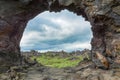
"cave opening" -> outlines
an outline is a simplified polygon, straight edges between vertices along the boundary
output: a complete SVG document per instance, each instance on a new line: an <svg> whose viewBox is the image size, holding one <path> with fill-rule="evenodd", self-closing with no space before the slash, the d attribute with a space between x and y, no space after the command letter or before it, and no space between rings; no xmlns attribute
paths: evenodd
<svg viewBox="0 0 120 80"><path fill-rule="evenodd" d="M21 51L25 51L36 50L41 52L54 51L59 51L63 50L67 52L71 52L72 51L88 49L91 50L91 44L90 44L92 36L91 26L89 22L85 20L82 16L78 16L74 13L67 10L63 10L60 12L56 12L58 13L46 11L39 14L37 16L30 20L28 22L25 30L20 44L21 48Z"/></svg>

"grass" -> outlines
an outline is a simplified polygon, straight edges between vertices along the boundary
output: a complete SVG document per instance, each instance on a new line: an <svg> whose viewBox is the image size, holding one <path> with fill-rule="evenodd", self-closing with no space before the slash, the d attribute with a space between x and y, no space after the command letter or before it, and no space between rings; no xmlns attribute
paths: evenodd
<svg viewBox="0 0 120 80"><path fill-rule="evenodd" d="M73 57L77 59L71 60L72 57L60 58L62 57L56 56L52 57L48 55L41 55L43 56L39 56L35 57L36 56L31 57L32 60L36 58L36 59L38 62L39 63L43 64L42 65L56 68L63 68L68 67L72 67L76 66L79 62L83 60L83 58L84 57L80 56Z"/></svg>

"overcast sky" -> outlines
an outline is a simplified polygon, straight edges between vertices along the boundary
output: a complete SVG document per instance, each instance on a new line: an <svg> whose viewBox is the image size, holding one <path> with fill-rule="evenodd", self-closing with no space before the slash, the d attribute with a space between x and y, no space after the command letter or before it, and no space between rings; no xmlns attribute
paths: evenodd
<svg viewBox="0 0 120 80"><path fill-rule="evenodd" d="M42 51L53 51L53 50L57 51L62 50L69 51L78 50L82 50L86 48L88 49L92 49L91 48L90 42L92 37L91 26L89 22L85 21L85 20L82 16L78 16L75 14L66 10L64 10L58 13L50 12L46 11L40 14L33 19L28 22L27 27L25 30L22 40L20 46L21 44L21 50L23 51L27 51L32 49Z"/></svg>

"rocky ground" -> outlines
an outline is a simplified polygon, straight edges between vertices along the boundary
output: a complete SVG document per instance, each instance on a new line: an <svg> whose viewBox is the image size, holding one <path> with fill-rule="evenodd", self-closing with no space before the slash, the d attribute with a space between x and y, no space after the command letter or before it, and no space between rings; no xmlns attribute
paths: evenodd
<svg viewBox="0 0 120 80"><path fill-rule="evenodd" d="M81 62L80 64L75 67L71 68L70 67L61 69L55 68L46 67L41 65L36 64L36 65L30 67L30 66L19 67L17 66L18 67L15 66L10 69L10 70L5 73L0 74L0 80L120 80L120 68L117 68L109 70L104 70L96 68L95 68L91 65L94 65L89 61L84 61L86 62Z"/></svg>

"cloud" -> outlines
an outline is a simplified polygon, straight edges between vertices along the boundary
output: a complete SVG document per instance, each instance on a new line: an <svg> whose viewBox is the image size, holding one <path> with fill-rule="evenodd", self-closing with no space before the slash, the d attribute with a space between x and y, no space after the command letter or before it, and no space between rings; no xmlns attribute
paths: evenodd
<svg viewBox="0 0 120 80"><path fill-rule="evenodd" d="M41 52L52 51L61 51L62 50L70 52L76 50L90 49L91 49L91 46L89 42L82 43L78 42L73 42L75 43L67 43L56 45L55 45L52 47L51 47L44 49L41 50L39 49L37 50ZM49 46L50 46L50 45L49 44Z"/></svg>
<svg viewBox="0 0 120 80"><path fill-rule="evenodd" d="M47 11L40 14L33 19L28 22L27 27L24 33L23 37L21 41L21 49L24 50L28 50L33 49L46 51L47 50L57 50L61 49L69 51L74 49L78 49L89 48L90 50L90 42L92 35L90 28L91 27L89 22L85 21L83 17L79 16L77 16L74 14L66 10L63 11L59 13L55 13L53 12L51 13Z"/></svg>
<svg viewBox="0 0 120 80"><path fill-rule="evenodd" d="M73 50L82 49L86 49L84 48L90 49L91 47L89 42L83 42L85 43L78 42L75 42L71 43L67 43L56 46L59 47L60 50L73 51ZM58 49L56 48L55 48L56 50Z"/></svg>

